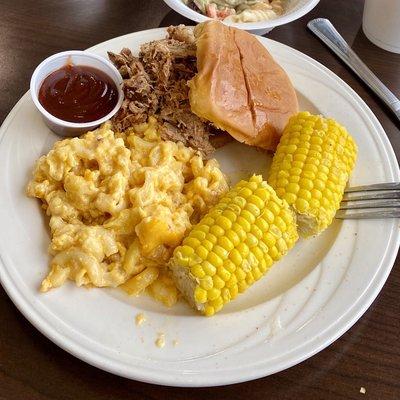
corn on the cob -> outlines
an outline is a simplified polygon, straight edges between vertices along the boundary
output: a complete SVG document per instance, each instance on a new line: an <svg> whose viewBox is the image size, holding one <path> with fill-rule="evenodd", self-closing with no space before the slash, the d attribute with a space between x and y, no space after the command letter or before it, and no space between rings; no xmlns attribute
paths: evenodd
<svg viewBox="0 0 400 400"><path fill-rule="evenodd" d="M273 159L269 175L268 182L275 190L278 196L287 201L295 210L300 233L305 237L320 233L331 224L342 199L345 187L355 163L357 152L356 144L344 127L332 119L326 119L318 115L312 115L307 112L301 112L291 118L285 128Z"/></svg>
<svg viewBox="0 0 400 400"><path fill-rule="evenodd" d="M280 200L273 189L259 176L254 176L248 181L241 181L222 198L189 234L180 246L175 249L170 265L176 284L192 306L209 317L221 309L224 304L232 300L249 286L264 275L274 262L280 259L295 243L298 238L294 214L285 201Z"/></svg>

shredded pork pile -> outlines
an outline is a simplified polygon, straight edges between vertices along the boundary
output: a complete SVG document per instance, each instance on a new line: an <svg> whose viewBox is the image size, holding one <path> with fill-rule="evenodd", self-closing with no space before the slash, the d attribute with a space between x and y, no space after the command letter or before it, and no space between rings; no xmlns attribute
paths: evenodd
<svg viewBox="0 0 400 400"><path fill-rule="evenodd" d="M109 57L119 71L124 80L124 90L125 98L121 108L113 119L113 124L117 130L124 130L138 123L145 122L150 115L156 116L161 127L161 137L166 140L179 141L202 152L206 156L213 152L214 148L210 141L210 135L216 131L209 123L203 121L191 112L188 96L189 89L187 83L196 73L196 48L193 34L191 30L182 25L175 27L171 26L167 30L168 34L167 38L143 44L140 50L139 57L135 57L129 49L125 48L118 54L108 52Z"/></svg>

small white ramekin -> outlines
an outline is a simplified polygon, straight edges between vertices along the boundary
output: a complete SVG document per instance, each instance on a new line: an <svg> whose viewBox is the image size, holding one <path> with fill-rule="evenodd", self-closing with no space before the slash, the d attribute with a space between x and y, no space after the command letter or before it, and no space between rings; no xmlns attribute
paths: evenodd
<svg viewBox="0 0 400 400"><path fill-rule="evenodd" d="M309 12L318 4L319 0L286 0L288 4L286 12L280 17L270 20L255 22L238 23L224 22L225 24L248 31L253 34L263 35L271 31L274 27L286 24L295 20L303 16ZM192 9L184 4L182 0L164 0L165 3L175 11L187 18L199 23L210 19L210 18Z"/></svg>
<svg viewBox="0 0 400 400"><path fill-rule="evenodd" d="M67 51L55 54L49 57L40 63L35 70L31 78L30 85L30 91L33 102L42 115L47 126L55 133L60 136L67 137L77 136L87 131L94 129L104 122L111 118L120 109L124 95L122 89L123 81L121 75L112 63L104 58L87 52L74 50L75 51ZM54 116L47 111L39 102L38 95L41 85L46 77L51 73L68 63L79 65L84 65L96 68L109 76L114 82L118 91L118 102L112 111L100 119L85 123L77 123L65 121Z"/></svg>

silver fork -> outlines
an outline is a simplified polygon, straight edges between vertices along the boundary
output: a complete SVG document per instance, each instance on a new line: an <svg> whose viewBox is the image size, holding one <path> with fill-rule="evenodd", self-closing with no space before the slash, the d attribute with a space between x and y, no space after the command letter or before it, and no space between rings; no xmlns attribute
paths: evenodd
<svg viewBox="0 0 400 400"><path fill-rule="evenodd" d="M346 189L344 195L340 208L335 217L339 219L371 219L396 218L400 218L400 183L395 182L393 183L384 183L352 187Z"/></svg>

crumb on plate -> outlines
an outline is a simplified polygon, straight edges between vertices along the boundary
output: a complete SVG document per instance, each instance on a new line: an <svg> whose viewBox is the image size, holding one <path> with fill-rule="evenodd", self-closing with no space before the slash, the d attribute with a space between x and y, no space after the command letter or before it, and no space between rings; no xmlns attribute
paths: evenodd
<svg viewBox="0 0 400 400"><path fill-rule="evenodd" d="M135 318L135 322L137 326L139 326L143 324L146 320L146 316L142 313L138 313Z"/></svg>
<svg viewBox="0 0 400 400"><path fill-rule="evenodd" d="M165 345L165 334L163 333L159 333L157 338L155 342L156 346L159 348L163 348Z"/></svg>

